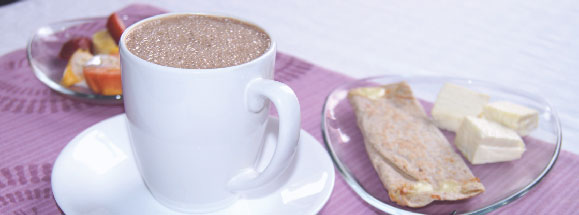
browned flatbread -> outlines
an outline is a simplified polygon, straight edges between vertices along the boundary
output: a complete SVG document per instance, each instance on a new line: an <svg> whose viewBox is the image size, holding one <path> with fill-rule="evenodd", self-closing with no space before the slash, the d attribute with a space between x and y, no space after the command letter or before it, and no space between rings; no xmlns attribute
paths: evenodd
<svg viewBox="0 0 579 215"><path fill-rule="evenodd" d="M359 128L362 132L368 155L383 184L388 191L390 199L400 205L412 207L422 207L436 200L456 200L465 199L484 192L485 188L478 178L474 176L462 158L456 153L442 133L428 117L420 104L414 96L409 85L404 82L383 86L352 89L349 93L348 98L355 111Z"/></svg>

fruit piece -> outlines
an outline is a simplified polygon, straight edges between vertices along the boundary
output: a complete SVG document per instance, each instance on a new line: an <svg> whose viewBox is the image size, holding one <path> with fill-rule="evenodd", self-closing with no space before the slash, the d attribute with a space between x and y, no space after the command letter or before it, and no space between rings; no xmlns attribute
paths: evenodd
<svg viewBox="0 0 579 215"><path fill-rule="evenodd" d="M120 18L117 13L112 13L109 17L106 24L107 28L108 31L117 44L119 43L121 36L125 29L126 28L123 22Z"/></svg>
<svg viewBox="0 0 579 215"><path fill-rule="evenodd" d="M119 57L114 55L97 55L90 60L86 63L83 70L84 76L88 85L93 92L97 94L106 95L117 95L122 94L121 78L120 61Z"/></svg>
<svg viewBox="0 0 579 215"><path fill-rule="evenodd" d="M117 54L119 51L117 44L106 29L101 31L97 32L92 36L92 40L95 53L96 54Z"/></svg>
<svg viewBox="0 0 579 215"><path fill-rule="evenodd" d="M59 58L66 60L69 60L73 53L75 53L77 50L82 49L91 52L92 50L92 41L90 38L86 37L76 37L69 40L64 44L59 53Z"/></svg>
<svg viewBox="0 0 579 215"><path fill-rule="evenodd" d="M83 65L94 56L87 51L83 49L79 49L73 53L69 60L64 72L63 77L61 81L61 84L66 87L69 87L84 80L83 71Z"/></svg>
<svg viewBox="0 0 579 215"><path fill-rule="evenodd" d="M122 94L121 75L120 69L106 68L93 67L89 67L84 69L84 73L86 77L86 81L92 91L97 94L106 95L117 95Z"/></svg>

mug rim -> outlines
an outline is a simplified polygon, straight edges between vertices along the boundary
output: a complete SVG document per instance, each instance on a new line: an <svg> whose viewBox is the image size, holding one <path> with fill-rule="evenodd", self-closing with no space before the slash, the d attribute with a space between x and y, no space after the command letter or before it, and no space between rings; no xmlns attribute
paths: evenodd
<svg viewBox="0 0 579 215"><path fill-rule="evenodd" d="M126 56L141 63L145 63L157 68L166 70L168 69L176 71L196 72L200 73L207 72L218 72L235 71L239 68L245 67L259 62L271 55L276 53L276 43L269 32L259 25L241 18L229 15L214 13L190 12L170 12L152 16L139 21L126 28L119 41L119 53L122 53ZM236 20L253 26L263 31L270 39L270 45L266 51L261 55L247 62L240 64L226 67L210 68L201 69L191 68L181 68L162 65L150 62L141 58L129 51L125 44L126 37L136 27L146 22L171 16L177 16L179 15L202 15L223 18L235 19Z"/></svg>

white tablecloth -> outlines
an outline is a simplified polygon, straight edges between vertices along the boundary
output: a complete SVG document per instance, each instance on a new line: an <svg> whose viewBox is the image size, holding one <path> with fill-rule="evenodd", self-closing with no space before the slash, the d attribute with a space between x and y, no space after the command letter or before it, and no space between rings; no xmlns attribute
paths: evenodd
<svg viewBox="0 0 579 215"><path fill-rule="evenodd" d="M577 107L579 87L579 0L536 1L515 0L511 1L492 0L464 1L459 0L437 1L387 1L373 0L344 2L331 0L261 1L254 0L238 1L162 1L143 0L138 2L154 5L172 11L214 12L245 18L265 27L277 42L280 51L302 58L320 66L355 77L362 77L387 74L441 75L485 80L516 87L539 95L549 100L559 114L563 128L563 148L579 154L579 111ZM43 1L39 0L26 0L0 7L0 55L25 47L27 40L35 29L43 25L62 20L106 15L136 1L122 0L100 0L96 1L62 0Z"/></svg>

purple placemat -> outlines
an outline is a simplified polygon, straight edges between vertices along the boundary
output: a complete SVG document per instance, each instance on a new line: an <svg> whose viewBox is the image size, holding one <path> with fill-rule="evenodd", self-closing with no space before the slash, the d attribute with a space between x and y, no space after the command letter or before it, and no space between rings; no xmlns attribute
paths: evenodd
<svg viewBox="0 0 579 215"><path fill-rule="evenodd" d="M18 50L0 57L0 214L22 215L27 214L59 214L60 212L53 198L50 183L50 176L55 159L65 145L75 136L83 130L100 121L114 115L124 112L122 106L99 106L79 102L65 98L53 92L35 78L27 62L25 50ZM318 141L322 142L320 125L322 105L326 96L334 87L353 79L279 52L276 61L276 80L286 83L293 88L301 103L302 115L302 128L312 134ZM519 200L496 211L492 214L574 214L579 208L579 181L577 177L579 173L579 156L563 151L560 155L557 163L551 172L540 184ZM329 201L319 214L379 214L380 212L363 202L349 187L337 171L334 190ZM145 5L130 5L119 13L158 14L164 10Z"/></svg>

